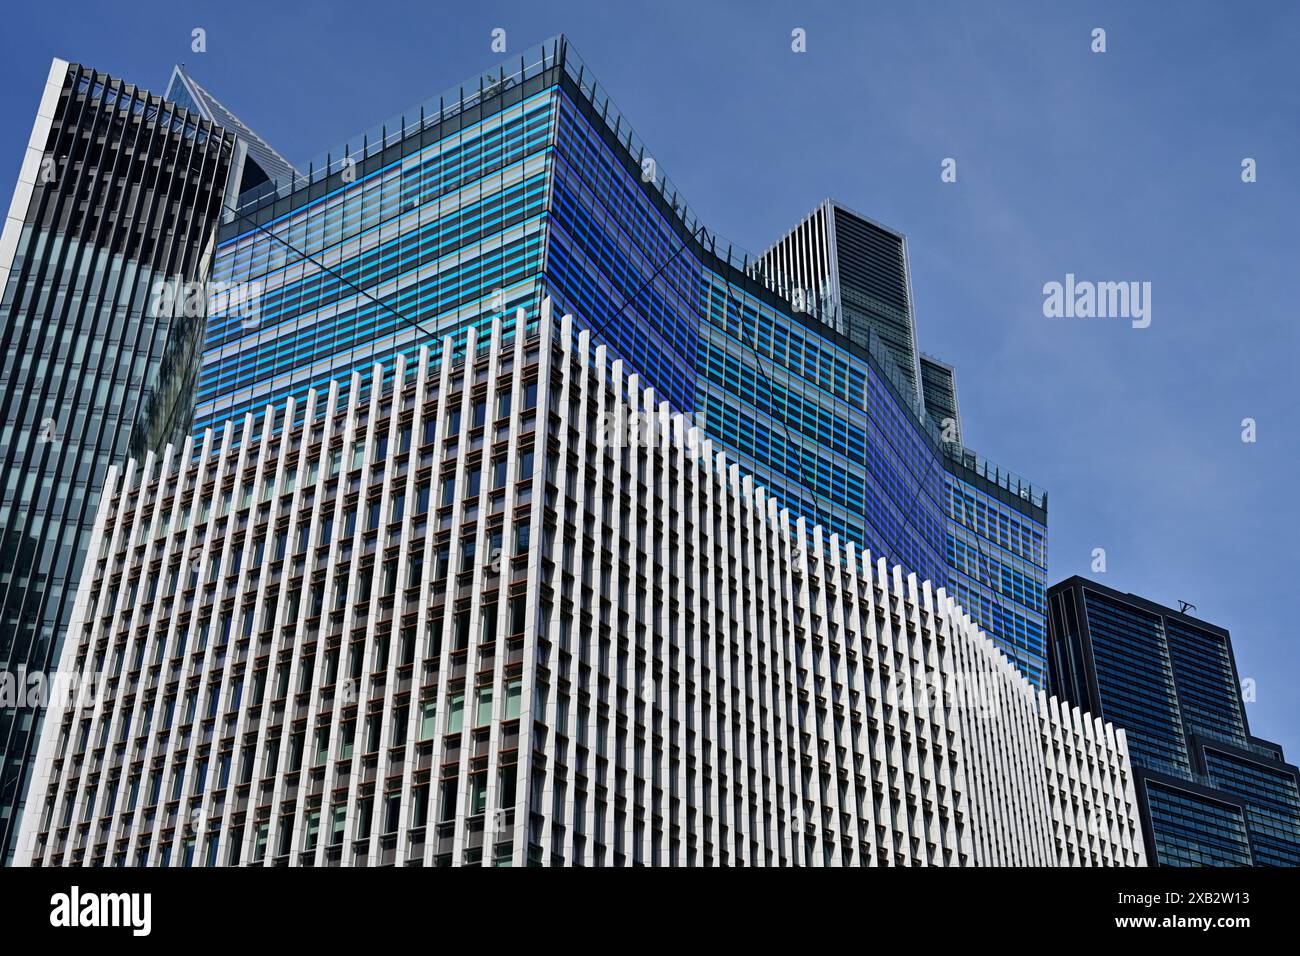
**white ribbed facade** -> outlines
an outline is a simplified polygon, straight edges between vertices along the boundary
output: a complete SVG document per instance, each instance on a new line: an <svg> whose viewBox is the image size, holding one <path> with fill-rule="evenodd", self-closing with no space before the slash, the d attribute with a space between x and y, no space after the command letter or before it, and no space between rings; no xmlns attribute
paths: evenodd
<svg viewBox="0 0 1300 956"><path fill-rule="evenodd" d="M19 863L152 865L719 864L1142 864L1142 844L1124 734L1035 692L945 594L784 512L604 354L544 308L537 335L468 341L468 365L450 346L399 367L393 383L353 381L344 405L336 389L223 432L223 441L129 464L106 488L61 669L103 674L102 694L50 707L20 844Z"/></svg>

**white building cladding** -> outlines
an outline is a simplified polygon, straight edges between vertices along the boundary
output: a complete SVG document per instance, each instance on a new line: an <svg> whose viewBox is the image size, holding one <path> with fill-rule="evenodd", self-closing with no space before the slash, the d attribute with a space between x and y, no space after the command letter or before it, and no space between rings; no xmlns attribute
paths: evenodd
<svg viewBox="0 0 1300 956"><path fill-rule="evenodd" d="M1142 864L1143 852L1124 734L1036 693L945 594L786 513L589 341L545 308L536 332L502 341L498 327L457 356L450 343L399 366L392 381L354 379L343 404L337 386L223 436L124 468L104 495L62 669L103 675L101 693L50 711L20 847L20 862L47 864L249 865L518 864Z"/></svg>

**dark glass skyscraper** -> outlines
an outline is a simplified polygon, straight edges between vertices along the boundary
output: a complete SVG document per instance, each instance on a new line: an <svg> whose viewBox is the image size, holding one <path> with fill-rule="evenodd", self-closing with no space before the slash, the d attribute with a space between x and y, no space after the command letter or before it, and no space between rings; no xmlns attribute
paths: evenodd
<svg viewBox="0 0 1300 956"><path fill-rule="evenodd" d="M960 415L957 396L955 371L952 366L934 357L922 354L919 360L921 375L923 405L929 422L950 442L961 444Z"/></svg>
<svg viewBox="0 0 1300 956"><path fill-rule="evenodd" d="M1300 866L1300 773L1284 760L1279 746L1251 735L1228 631L1131 594L1125 594L1075 576L1049 590L1051 692L1126 730L1150 860L1155 864L1182 866L1213 865Z"/></svg>
<svg viewBox="0 0 1300 956"><path fill-rule="evenodd" d="M57 656L71 608L103 480L110 465L183 435L191 423L193 386L204 320L202 314L162 305L158 284L174 282L173 293L207 278L215 230L232 172L235 140L230 133L139 88L85 67L56 60L50 71L0 244L0 334L3 356L0 377L0 475L0 660L7 698L0 708L0 844L8 861L42 706L35 675L45 676ZM111 678L111 662L95 661L91 665Z"/></svg>
<svg viewBox="0 0 1300 956"><path fill-rule="evenodd" d="M759 268L786 277L805 300L802 311L822 315L824 321L866 350L877 341L898 371L905 392L921 405L921 374L912 305L906 237L829 199L762 255Z"/></svg>

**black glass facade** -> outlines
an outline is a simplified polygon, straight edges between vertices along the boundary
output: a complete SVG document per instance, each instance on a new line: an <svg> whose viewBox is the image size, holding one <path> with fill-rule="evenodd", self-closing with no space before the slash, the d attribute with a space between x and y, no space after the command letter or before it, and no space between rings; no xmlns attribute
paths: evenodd
<svg viewBox="0 0 1300 956"><path fill-rule="evenodd" d="M939 431L945 440L958 444L962 442L960 426L960 416L956 390L955 371L951 366L925 354L919 357L924 410L927 418L935 429Z"/></svg>
<svg viewBox="0 0 1300 956"><path fill-rule="evenodd" d="M1154 848L1152 860L1167 866L1249 866L1252 862L1249 839L1241 806L1210 798L1199 792L1146 779L1142 806L1149 819Z"/></svg>
<svg viewBox="0 0 1300 956"><path fill-rule="evenodd" d="M839 301L846 332L851 340L866 348L872 335L879 337L892 356L910 391L919 396L917 354L905 245L900 236L836 204L834 212Z"/></svg>
<svg viewBox="0 0 1300 956"><path fill-rule="evenodd" d="M1300 866L1300 772L1285 761L1278 745L1251 736L1228 632L1161 605L1075 577L1055 585L1048 593L1050 687L1054 694L1126 729L1150 860L1155 864L1177 866Z"/></svg>
<svg viewBox="0 0 1300 956"><path fill-rule="evenodd" d="M153 94L82 66L54 61L0 250L2 369L0 373L0 475L0 656L6 699L0 709L0 844L9 858L44 700L34 675L45 675L54 664L68 620L102 484L110 466L184 436L190 424L204 319L200 310L178 307L186 290L205 280L234 151L232 135ZM96 660L85 665L97 672L111 666Z"/></svg>

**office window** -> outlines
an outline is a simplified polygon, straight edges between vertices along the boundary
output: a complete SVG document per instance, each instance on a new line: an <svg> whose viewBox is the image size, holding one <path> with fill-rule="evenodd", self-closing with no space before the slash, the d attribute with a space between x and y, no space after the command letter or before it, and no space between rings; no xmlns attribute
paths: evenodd
<svg viewBox="0 0 1300 956"><path fill-rule="evenodd" d="M436 699L429 699L422 702L419 736L420 742L432 740L435 733L436 721Z"/></svg>
<svg viewBox="0 0 1300 956"><path fill-rule="evenodd" d="M476 689L476 700L475 727L481 727L490 723L491 717L493 693L491 685L482 685Z"/></svg>
<svg viewBox="0 0 1300 956"><path fill-rule="evenodd" d="M463 728L465 695L463 691L452 693L449 703L447 733L459 733Z"/></svg>
<svg viewBox="0 0 1300 956"><path fill-rule="evenodd" d="M321 813L318 808L317 810L310 810L307 814L303 846L303 851L312 851L316 849L319 835Z"/></svg>
<svg viewBox="0 0 1300 956"><path fill-rule="evenodd" d="M522 677L508 679L505 686L505 710L502 718L508 720L518 718L521 714L522 690Z"/></svg>

